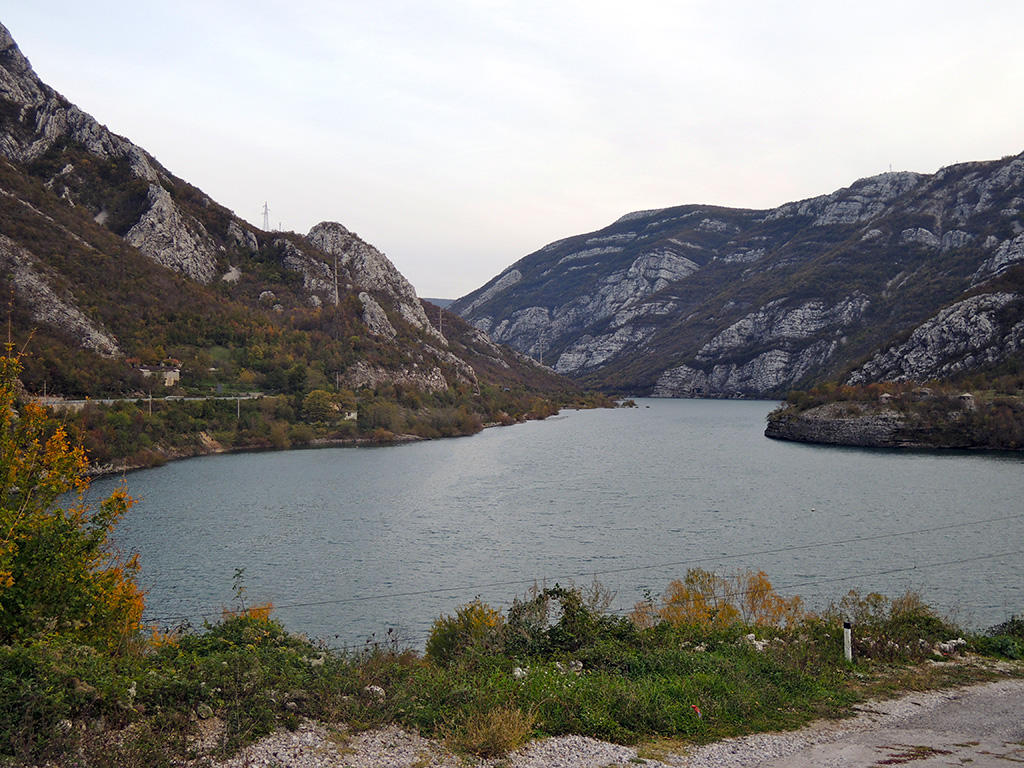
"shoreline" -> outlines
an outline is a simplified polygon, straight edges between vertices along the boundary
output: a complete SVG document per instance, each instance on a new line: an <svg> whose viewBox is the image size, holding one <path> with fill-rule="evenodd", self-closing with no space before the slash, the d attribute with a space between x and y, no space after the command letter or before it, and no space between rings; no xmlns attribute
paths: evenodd
<svg viewBox="0 0 1024 768"><path fill-rule="evenodd" d="M954 409L933 413L926 419L893 404L870 403L861 401L834 401L802 410L784 406L769 414L764 434L769 439L820 445L878 449L935 451L945 453L953 451L1018 454L1024 451L1024 446L999 445L984 441L971 431L970 412Z"/></svg>
<svg viewBox="0 0 1024 768"><path fill-rule="evenodd" d="M127 461L90 465L85 474L90 480L127 474L131 472L157 468L171 462L218 455L292 451L350 447L355 448L382 447L407 444L432 440L470 437L492 427L514 426L533 419L526 419L512 423L492 422L484 424L479 431L461 435L453 435L433 438L410 434L397 434L386 440L375 439L370 437L332 438L315 438L309 442L280 448L269 445L254 445L225 447L213 440L205 432L201 433L201 445L193 446L193 450L175 449L168 453L152 451L160 460L150 464L132 463ZM555 415L566 409L560 409Z"/></svg>

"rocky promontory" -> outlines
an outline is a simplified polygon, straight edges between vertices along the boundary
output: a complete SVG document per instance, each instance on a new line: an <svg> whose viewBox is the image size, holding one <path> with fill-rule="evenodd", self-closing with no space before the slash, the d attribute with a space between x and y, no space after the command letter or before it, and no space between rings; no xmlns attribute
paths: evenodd
<svg viewBox="0 0 1024 768"><path fill-rule="evenodd" d="M841 403L829 403L798 413L776 411L769 415L765 435L770 438L800 442L869 447L890 447L905 445L898 437L905 420L900 413L893 409L877 407L863 408L859 404Z"/></svg>
<svg viewBox="0 0 1024 768"><path fill-rule="evenodd" d="M876 401L846 399L808 405L787 404L769 414L765 434L769 438L809 443L878 448L914 448L1024 450L1024 404L1019 397L999 396L976 397L970 393L936 393L923 388L901 396L884 395Z"/></svg>

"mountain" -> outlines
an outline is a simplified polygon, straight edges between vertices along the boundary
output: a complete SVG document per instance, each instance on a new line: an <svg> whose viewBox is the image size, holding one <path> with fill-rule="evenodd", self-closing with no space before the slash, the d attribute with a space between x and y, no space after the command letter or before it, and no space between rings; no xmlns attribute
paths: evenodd
<svg viewBox="0 0 1024 768"><path fill-rule="evenodd" d="M168 170L142 148L113 133L39 79L5 27L0 24L0 288L10 299L11 340L26 350L24 380L30 390L82 395L144 391L142 364L179 365L185 386L300 393L319 387L413 387L431 393L479 390L482 383L501 387L510 382L544 391L565 389L568 382L476 332L465 331L456 317L433 307L430 316L411 285L381 252L339 223L323 222L306 234L259 231ZM449 338L438 326L459 330L460 340Z"/></svg>
<svg viewBox="0 0 1024 768"><path fill-rule="evenodd" d="M1024 337L1024 154L995 161L957 164L930 175L900 171L863 179L833 193L762 211L693 205L630 213L601 230L556 241L518 261L479 289L453 302L452 309L497 340L552 363L555 370L589 386L663 396L727 396L772 397L834 379L853 383L940 378L1020 364Z"/></svg>

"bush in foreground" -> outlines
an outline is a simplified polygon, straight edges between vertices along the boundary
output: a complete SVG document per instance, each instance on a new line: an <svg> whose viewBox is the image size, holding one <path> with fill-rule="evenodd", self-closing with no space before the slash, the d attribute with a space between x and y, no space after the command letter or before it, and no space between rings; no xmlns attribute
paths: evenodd
<svg viewBox="0 0 1024 768"><path fill-rule="evenodd" d="M138 634L144 598L134 580L139 568L136 558L122 559L112 552L107 538L132 501L122 487L96 507L85 502L87 460L83 449L70 443L62 427L52 423L42 408L30 402L18 403L20 362L8 345L7 354L0 357L0 595L0 642L12 643L53 633L109 651L122 651ZM57 504L60 496L77 493L77 501L65 508Z"/></svg>

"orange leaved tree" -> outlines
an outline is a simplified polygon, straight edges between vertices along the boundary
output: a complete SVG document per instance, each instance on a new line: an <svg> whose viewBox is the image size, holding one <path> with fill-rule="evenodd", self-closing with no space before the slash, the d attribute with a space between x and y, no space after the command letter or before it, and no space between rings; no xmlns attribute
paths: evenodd
<svg viewBox="0 0 1024 768"><path fill-rule="evenodd" d="M5 644L56 633L116 653L139 631L144 597L135 580L138 570L137 558L120 559L109 547L108 536L121 516L133 502L122 487L95 507L85 502L87 457L81 446L72 445L62 426L54 426L43 408L31 402L18 403L20 361L9 344L0 359L0 642ZM73 495L73 501L63 506L60 502L65 494Z"/></svg>

